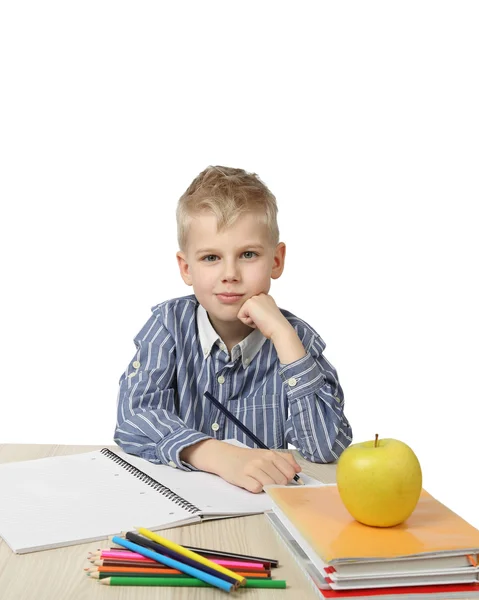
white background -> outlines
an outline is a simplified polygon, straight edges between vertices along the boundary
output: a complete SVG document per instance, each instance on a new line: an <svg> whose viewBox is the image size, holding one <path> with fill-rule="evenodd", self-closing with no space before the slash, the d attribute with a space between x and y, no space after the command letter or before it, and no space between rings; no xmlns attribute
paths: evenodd
<svg viewBox="0 0 479 600"><path fill-rule="evenodd" d="M422 464L425 488L477 526L479 385L478 380L478 253L479 77L478 5L474 2L174 2L4 2L0 10L1 228L2 262L0 442L100 444L112 442L118 378L134 353L133 339L157 302L190 292L177 274L175 212L177 199L201 170L211 163L255 170L278 197L281 237L288 247L285 273L271 288L278 304L307 320L327 342L326 356L337 368L346 398L346 410L357 442L379 436L398 438L411 445Z"/></svg>

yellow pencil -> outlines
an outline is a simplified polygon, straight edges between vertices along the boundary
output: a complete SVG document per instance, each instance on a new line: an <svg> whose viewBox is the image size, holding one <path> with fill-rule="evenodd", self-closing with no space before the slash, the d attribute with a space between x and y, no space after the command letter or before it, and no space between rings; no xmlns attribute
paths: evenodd
<svg viewBox="0 0 479 600"><path fill-rule="evenodd" d="M187 549L182 546L164 538L163 537L144 528L138 528L138 532L142 535L164 546L169 549L173 550L182 555L192 559L202 564L231 577L239 581L241 585L245 585L246 581L245 577L241 576L234 572L205 558L199 554Z"/></svg>

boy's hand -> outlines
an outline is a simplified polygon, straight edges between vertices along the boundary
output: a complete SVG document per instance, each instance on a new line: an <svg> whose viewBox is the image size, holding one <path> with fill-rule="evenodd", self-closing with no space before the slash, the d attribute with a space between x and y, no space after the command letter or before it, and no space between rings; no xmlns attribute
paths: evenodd
<svg viewBox="0 0 479 600"><path fill-rule="evenodd" d="M264 336L272 341L276 349L279 359L282 364L290 364L300 359L306 355L305 349L295 330L279 309L272 296L262 293L248 299L242 306L238 313L238 319L247 325L253 328L258 328Z"/></svg>
<svg viewBox="0 0 479 600"><path fill-rule="evenodd" d="M262 293L248 299L242 306L238 314L238 319L247 325L253 328L258 328L266 338L271 339L274 334L291 327L287 320L280 311L273 298L267 294Z"/></svg>
<svg viewBox="0 0 479 600"><path fill-rule="evenodd" d="M242 448L217 440L210 439L200 442L182 452L181 458L198 468L218 475L223 479L231 483L254 493L260 493L265 485L274 484L279 484L283 485L291 481L296 473L300 472L301 468L294 458L290 453L259 449Z"/></svg>
<svg viewBox="0 0 479 600"><path fill-rule="evenodd" d="M291 481L296 473L300 472L301 468L294 458L290 453L282 453L271 450L240 448L224 443L224 447L216 459L215 473L227 481L254 493L260 493L265 485L274 484L284 485Z"/></svg>

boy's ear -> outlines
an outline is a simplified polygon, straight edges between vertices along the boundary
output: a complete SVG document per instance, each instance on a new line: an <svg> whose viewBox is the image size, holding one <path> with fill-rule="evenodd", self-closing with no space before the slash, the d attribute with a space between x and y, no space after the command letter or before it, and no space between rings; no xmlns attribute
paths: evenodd
<svg viewBox="0 0 479 600"><path fill-rule="evenodd" d="M276 247L274 255L273 264L271 275L271 279L278 279L281 275L284 269L285 260L286 246L282 241Z"/></svg>
<svg viewBox="0 0 479 600"><path fill-rule="evenodd" d="M180 271L181 276L183 280L187 285L192 286L192 279L190 273L189 266L187 262L185 252L179 251L176 255L177 260Z"/></svg>

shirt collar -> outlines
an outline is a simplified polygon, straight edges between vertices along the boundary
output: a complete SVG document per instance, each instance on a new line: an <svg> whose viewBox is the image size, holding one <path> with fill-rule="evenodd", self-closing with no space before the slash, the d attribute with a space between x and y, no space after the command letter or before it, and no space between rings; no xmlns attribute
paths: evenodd
<svg viewBox="0 0 479 600"><path fill-rule="evenodd" d="M221 338L213 327L209 319L207 312L200 303L197 309L196 318L200 342L204 357L206 358L210 355L212 347L216 343L223 351L227 352L226 346ZM262 334L259 329L253 329L251 333L244 339L233 347L231 351L231 359L236 360L240 355L242 359L243 368L245 368L250 364L267 339Z"/></svg>

